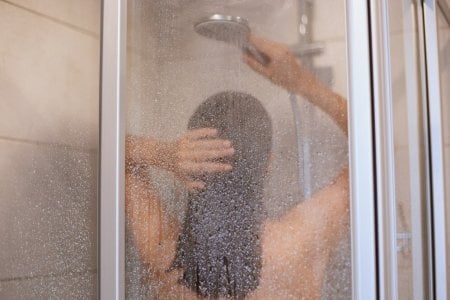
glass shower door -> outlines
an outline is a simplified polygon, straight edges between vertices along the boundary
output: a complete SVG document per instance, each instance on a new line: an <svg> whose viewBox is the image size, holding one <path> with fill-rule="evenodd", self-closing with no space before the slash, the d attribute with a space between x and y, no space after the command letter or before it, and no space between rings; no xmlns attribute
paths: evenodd
<svg viewBox="0 0 450 300"><path fill-rule="evenodd" d="M389 294L391 298L402 299L420 299L430 297L429 274L430 263L429 254L429 235L427 223L430 219L428 215L430 198L427 192L429 178L427 171L428 163L426 135L427 119L424 93L425 73L421 58L424 52L421 27L422 13L421 4L411 0L393 1L386 1L387 17L386 21L388 58L386 97L386 106L385 121L391 130L386 139L386 144L390 144L392 169L388 185L391 193L382 195L379 201L386 203L382 219L385 227L392 231L391 242L384 242L391 245L383 256L390 258L392 270L385 269L388 275L390 271L392 276L386 275L382 280L390 279L390 283L385 286L384 291Z"/></svg>
<svg viewBox="0 0 450 300"><path fill-rule="evenodd" d="M283 298L376 297L374 164L368 3L359 0L337 1L213 1L141 1L105 0L103 6L100 209L100 295L102 299L144 298L149 297L196 298L200 297Z"/></svg>
<svg viewBox="0 0 450 300"><path fill-rule="evenodd" d="M287 1L129 1L127 6L126 149L126 200L126 297L131 298L149 297L154 298L234 297L241 298L351 298L350 229L347 141L347 75L345 13L345 1Z"/></svg>

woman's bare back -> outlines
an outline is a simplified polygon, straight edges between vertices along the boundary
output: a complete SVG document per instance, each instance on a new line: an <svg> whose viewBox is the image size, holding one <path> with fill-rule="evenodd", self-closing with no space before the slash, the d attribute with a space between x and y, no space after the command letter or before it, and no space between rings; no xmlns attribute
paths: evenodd
<svg viewBox="0 0 450 300"><path fill-rule="evenodd" d="M333 183L316 194L310 199L298 205L278 220L266 220L262 227L262 256L263 262L260 283L256 291L249 294L248 299L318 299L325 274L327 264L331 253L348 228L349 212L348 172L344 171ZM127 175L126 191L127 201L127 217L132 229L134 239L142 260L148 267L150 271L150 284L155 292L158 299L201 299L197 294L180 283L181 270L168 271L175 255L176 242L179 230L177 223L162 211L160 200L155 190L151 189L151 184L134 175Z"/></svg>

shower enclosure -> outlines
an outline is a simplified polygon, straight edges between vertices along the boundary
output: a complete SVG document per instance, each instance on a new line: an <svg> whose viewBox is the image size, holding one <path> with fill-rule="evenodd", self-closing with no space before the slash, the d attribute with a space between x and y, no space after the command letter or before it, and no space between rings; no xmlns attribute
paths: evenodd
<svg viewBox="0 0 450 300"><path fill-rule="evenodd" d="M449 114L450 0L279 0L189 0L154 0L38 1L0 0L0 159L3 175L0 187L0 298L152 299L238 298L251 299L450 299L450 245Z"/></svg>

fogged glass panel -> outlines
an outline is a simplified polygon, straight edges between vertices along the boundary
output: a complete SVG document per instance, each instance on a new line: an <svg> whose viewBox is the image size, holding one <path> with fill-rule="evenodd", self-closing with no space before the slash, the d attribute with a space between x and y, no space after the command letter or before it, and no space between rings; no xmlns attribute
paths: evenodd
<svg viewBox="0 0 450 300"><path fill-rule="evenodd" d="M0 1L0 224L0 299L88 299L96 297L96 215L98 131L99 42L100 1L45 1L46 5L41 1Z"/></svg>
<svg viewBox="0 0 450 300"><path fill-rule="evenodd" d="M293 299L351 299L349 217L345 13L345 1L326 0L314 1L293 0L271 1L149 1L128 1L126 189L127 242L126 261L126 298L178 299L229 297L234 298Z"/></svg>
<svg viewBox="0 0 450 300"><path fill-rule="evenodd" d="M450 17L448 8L450 7L450 1L447 1L447 8L445 12L439 8L437 13L438 19L438 33L439 55L440 80L441 86L441 96L444 143L445 179L446 207L447 225L446 223L447 231L447 257L450 257L450 224L449 220L450 214L450 123L449 119L450 113L450 86L449 88L450 77ZM448 272L450 272L450 262L447 261L448 266L447 267ZM450 280L447 285L450 286Z"/></svg>
<svg viewBox="0 0 450 300"><path fill-rule="evenodd" d="M423 134L424 129L423 112L421 101L422 95L419 68L419 47L417 17L418 13L416 3L409 0L395 1L397 0L388 0L389 22L390 69L391 81L393 129L394 133L395 187L395 198L396 253L389 254L397 263L397 291L399 299L407 299L427 297L421 293L426 293L426 265L424 265L426 244L424 238L423 225L425 212L426 195L425 148Z"/></svg>

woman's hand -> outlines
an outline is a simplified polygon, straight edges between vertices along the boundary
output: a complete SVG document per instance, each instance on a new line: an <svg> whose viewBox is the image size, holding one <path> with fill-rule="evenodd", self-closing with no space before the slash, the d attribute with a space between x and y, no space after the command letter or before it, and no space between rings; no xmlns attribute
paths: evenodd
<svg viewBox="0 0 450 300"><path fill-rule="evenodd" d="M243 61L254 70L270 80L275 84L280 86L292 93L301 93L304 89L308 88L308 85L316 81L315 77L301 65L290 51L287 45L278 43L255 36L251 36L250 41L258 50L270 57L270 62L265 65L260 63L252 56L248 54L244 54Z"/></svg>
<svg viewBox="0 0 450 300"><path fill-rule="evenodd" d="M164 142L150 138L134 136L127 136L126 143L126 150L127 172L139 176L142 180L146 180L146 176L144 170L149 166L172 171L176 177L180 179L189 190L202 189L206 186L202 180L196 179L200 175L207 174L228 172L232 170L232 165L218 161L233 155L235 151L232 146L230 141L218 138L218 133L216 129L210 128L201 128L189 131L173 142Z"/></svg>
<svg viewBox="0 0 450 300"><path fill-rule="evenodd" d="M218 138L218 133L216 129L208 128L202 128L189 131L171 144L172 152L171 150L172 162L169 167L174 173L184 184L189 190L202 189L206 186L202 180L196 179L197 175L228 172L232 170L232 166L226 163L218 162L218 160L232 156L235 151L232 146L230 141Z"/></svg>
<svg viewBox="0 0 450 300"><path fill-rule="evenodd" d="M265 65L260 63L251 55L244 53L243 59L246 64L258 73L267 78L273 83L282 87L291 93L301 95L310 102L318 107L328 114L347 135L348 130L347 123L347 100L335 93L318 79L306 68L301 65L290 51L286 45L278 43L255 36L251 36L250 41L258 50L265 54L270 58L270 62Z"/></svg>

